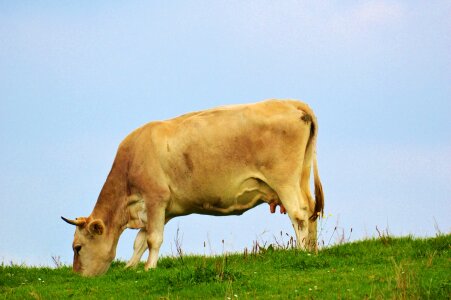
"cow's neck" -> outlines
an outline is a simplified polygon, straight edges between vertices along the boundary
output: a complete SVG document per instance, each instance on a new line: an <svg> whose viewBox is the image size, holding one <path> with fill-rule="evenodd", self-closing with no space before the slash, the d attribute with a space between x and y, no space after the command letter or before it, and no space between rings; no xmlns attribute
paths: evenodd
<svg viewBox="0 0 451 300"><path fill-rule="evenodd" d="M126 212L127 198L127 165L125 160L121 158L119 151L112 167L112 168L102 189L98 198L97 202L91 215L94 218L101 218L110 232L120 234L123 230L127 222Z"/></svg>

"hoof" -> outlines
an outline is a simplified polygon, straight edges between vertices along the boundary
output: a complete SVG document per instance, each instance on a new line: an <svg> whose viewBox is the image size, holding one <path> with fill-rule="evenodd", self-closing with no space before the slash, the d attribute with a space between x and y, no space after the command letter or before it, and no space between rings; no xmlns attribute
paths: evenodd
<svg viewBox="0 0 451 300"><path fill-rule="evenodd" d="M127 269L133 269L137 267L137 263L128 262L125 266L124 268Z"/></svg>

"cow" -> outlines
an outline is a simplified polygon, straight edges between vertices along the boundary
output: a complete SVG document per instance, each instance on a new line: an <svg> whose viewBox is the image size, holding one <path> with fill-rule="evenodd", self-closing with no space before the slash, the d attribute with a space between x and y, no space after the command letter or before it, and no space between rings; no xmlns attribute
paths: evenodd
<svg viewBox="0 0 451 300"><path fill-rule="evenodd" d="M294 229L297 248L313 251L316 247L316 230L317 218L323 215L324 197L317 164L316 145L318 126L316 117L308 105L300 101L272 99L252 104L230 105L183 115L170 120L151 122L133 131L119 145L115 159L92 212L88 217L82 217L72 220L62 217L65 222L76 226L72 247L74 252L73 270L84 276L94 276L104 274L115 257L118 239L126 228L139 229L135 244L135 252L127 267L136 265L146 249L150 249L144 270L156 268L165 224L174 217L196 213L216 216L239 215L263 202L269 204L272 213L279 204L282 211L287 213ZM315 200L310 193L310 178L313 169Z"/></svg>

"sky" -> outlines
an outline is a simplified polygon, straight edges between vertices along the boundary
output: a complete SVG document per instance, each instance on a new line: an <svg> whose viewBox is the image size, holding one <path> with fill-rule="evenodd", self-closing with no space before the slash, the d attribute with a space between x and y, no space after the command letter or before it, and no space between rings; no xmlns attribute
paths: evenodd
<svg viewBox="0 0 451 300"><path fill-rule="evenodd" d="M117 146L129 132L150 121L168 119L187 112L228 104L249 103L271 98L294 98L307 102L316 113L319 124L317 151L319 168L325 194L325 217L320 223L319 236L326 246L344 240L352 241L377 236L376 227L393 235L433 236L451 231L451 7L451 1L231 1L0 1L0 263L24 263L30 265L52 265L52 255L68 265L72 262L73 227L63 222L59 216L73 218L90 214L112 164ZM220 217L192 215L173 219L166 226L161 255L174 255L177 227L184 253L215 254L242 250L256 241L270 243L293 232L287 215L270 215L268 205L261 205L240 216ZM117 257L125 260L131 257L135 230L123 233L118 246Z"/></svg>

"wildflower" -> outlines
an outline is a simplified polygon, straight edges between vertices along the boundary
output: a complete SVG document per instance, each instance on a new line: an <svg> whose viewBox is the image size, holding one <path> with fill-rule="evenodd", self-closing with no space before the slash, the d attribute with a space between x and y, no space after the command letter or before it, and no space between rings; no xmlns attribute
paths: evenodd
<svg viewBox="0 0 451 300"><path fill-rule="evenodd" d="M238 295L236 294L233 295L235 296L233 297L238 298Z"/></svg>

